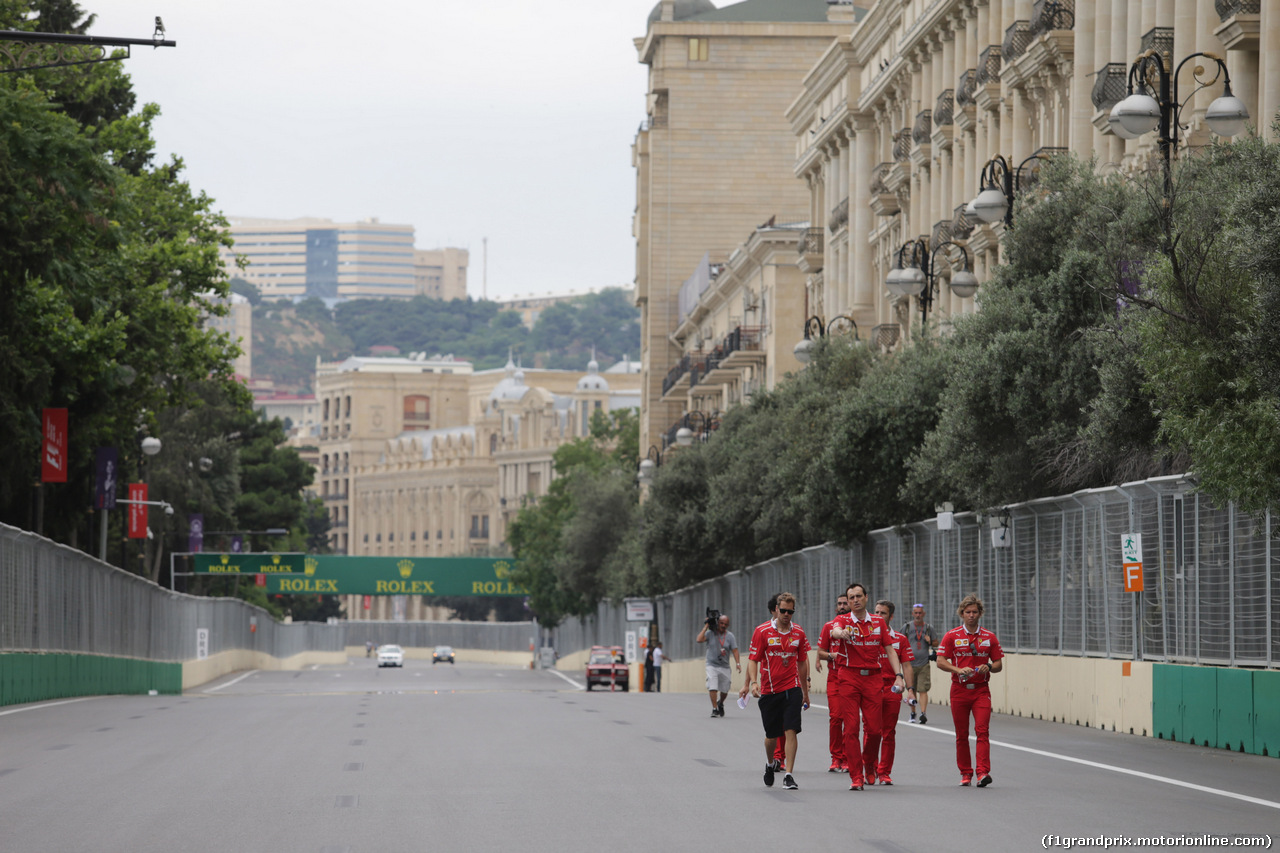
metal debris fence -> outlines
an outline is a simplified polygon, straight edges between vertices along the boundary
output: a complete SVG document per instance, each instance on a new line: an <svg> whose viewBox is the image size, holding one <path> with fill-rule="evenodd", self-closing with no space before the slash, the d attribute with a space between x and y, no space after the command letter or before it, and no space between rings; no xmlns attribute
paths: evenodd
<svg viewBox="0 0 1280 853"><path fill-rule="evenodd" d="M1195 493L1188 478L1174 476L1038 500L987 513L955 513L952 530L939 530L937 518L870 533L863 546L847 549L826 545L788 554L656 599L659 635L674 660L700 656L694 640L709 606L728 614L738 641L746 644L754 627L767 619L767 598L784 589L797 595L799 623L813 639L834 613L834 597L852 580L863 582L872 601L886 598L896 603L895 628L908 621L912 604L923 603L928 619L941 631L959 624L955 609L962 595L974 591L985 601L984 625L996 633L1007 651L1020 653L1104 657L1151 661L1280 667L1280 549L1272 548L1278 529L1270 512L1259 516L1217 507ZM572 620L554 630L554 643L562 654L594 644L620 644L629 626L622 608L601 604L594 619ZM1125 592L1120 537L1128 533L1143 534L1143 592Z"/></svg>

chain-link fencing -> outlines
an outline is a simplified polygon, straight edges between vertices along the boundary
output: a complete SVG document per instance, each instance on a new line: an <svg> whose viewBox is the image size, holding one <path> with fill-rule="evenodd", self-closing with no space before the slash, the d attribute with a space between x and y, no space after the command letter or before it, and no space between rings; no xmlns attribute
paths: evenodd
<svg viewBox="0 0 1280 853"><path fill-rule="evenodd" d="M908 622L912 605L923 604L929 621L941 631L958 624L956 608L962 596L973 591L985 600L984 623L1010 652L1271 667L1280 666L1280 579L1273 542L1278 531L1270 513L1255 515L1216 507L1193 491L1188 477L1167 477L1033 501L981 514L955 513L951 529L939 529L938 518L870 533L864 545L850 549L822 546L788 554L656 599L658 633L669 656L677 660L701 656L694 640L710 607L729 615L739 643L746 644L754 627L768 618L767 599L784 590L797 596L799 623L813 639L834 613L835 598L851 580L865 584L871 600L888 599L897 605L894 628ZM553 631L553 642L562 655L593 644L621 644L626 630L646 627L625 621L624 609L602 604L593 619L567 621ZM1126 592L1121 537L1135 533L1142 534L1142 592Z"/></svg>

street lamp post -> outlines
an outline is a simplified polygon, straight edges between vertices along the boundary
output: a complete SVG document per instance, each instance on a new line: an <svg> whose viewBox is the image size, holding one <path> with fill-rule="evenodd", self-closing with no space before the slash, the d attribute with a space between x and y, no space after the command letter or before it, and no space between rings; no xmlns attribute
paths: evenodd
<svg viewBox="0 0 1280 853"><path fill-rule="evenodd" d="M1013 204L1017 194L1021 189L1019 177L1027 163L1037 159L1048 159L1047 155L1038 152L1023 160L1016 169L1012 169L1002 155L998 154L986 163L981 173L979 194L970 202L967 210L985 223L991 224L1003 219L1006 228L1011 227L1013 220Z"/></svg>
<svg viewBox="0 0 1280 853"><path fill-rule="evenodd" d="M650 445L645 458L639 462L639 469L637 478L641 485L648 485L652 483L655 469L661 466L662 462L661 452L656 445Z"/></svg>
<svg viewBox="0 0 1280 853"><path fill-rule="evenodd" d="M971 296L977 291L978 281L971 269L971 261L965 247L951 240L943 241L931 253L926 241L920 237L902 244L896 255L895 265L886 278L886 286L895 296L916 296L920 303L922 327L927 321L927 317L937 286L936 259L944 247L950 246L960 250L962 258L961 269L954 272L949 283L953 293L963 298Z"/></svg>
<svg viewBox="0 0 1280 853"><path fill-rule="evenodd" d="M860 340L857 323L850 316L841 314L834 317L824 324L822 318L816 315L810 317L805 321L803 338L793 349L793 354L803 364L809 363L812 359L815 346L814 339L823 337L829 333L846 332L852 328L855 342Z"/></svg>
<svg viewBox="0 0 1280 853"><path fill-rule="evenodd" d="M705 441L711 430L712 419L698 409L684 415L684 425L676 433L676 444L681 447L687 447L692 445L695 435L701 440ZM697 433L691 428L696 423Z"/></svg>
<svg viewBox="0 0 1280 853"><path fill-rule="evenodd" d="M1161 54L1153 49L1143 53L1132 63L1128 78L1128 95L1113 107L1110 116L1113 128L1124 131L1125 138L1137 138L1153 130L1159 133L1158 142L1163 162L1166 199L1171 193L1171 160L1178 147L1181 111L1196 93L1213 84L1221 77L1223 81L1223 94L1209 105L1204 118L1211 131L1221 136L1230 137L1240 133L1249 117L1246 105L1232 94L1229 74L1225 62L1215 54L1204 52L1193 53L1182 60L1171 75ZM1214 61L1216 68L1212 78L1204 79L1205 66L1198 64L1193 67L1192 76L1197 85L1184 101L1180 101L1178 78L1186 64L1199 56Z"/></svg>

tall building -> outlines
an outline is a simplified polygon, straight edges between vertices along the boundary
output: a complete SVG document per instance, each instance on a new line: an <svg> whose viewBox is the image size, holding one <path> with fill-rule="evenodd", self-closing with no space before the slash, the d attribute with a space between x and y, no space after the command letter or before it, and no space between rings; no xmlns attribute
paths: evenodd
<svg viewBox="0 0 1280 853"><path fill-rule="evenodd" d="M710 264L726 263L730 251L764 221L799 222L809 206L808 191L793 175L794 141L785 113L803 76L837 36L848 33L860 11L851 5L820 0L749 0L719 8L708 0L661 0L650 13L645 36L635 41L640 61L649 68L646 116L632 147L638 191L633 229L636 237L636 300L641 310L644 397L641 421L641 448L660 444L660 437L683 417L685 402L663 394L663 383L685 354L671 338L681 322L678 300L682 283L696 274L704 255Z"/></svg>
<svg viewBox="0 0 1280 853"><path fill-rule="evenodd" d="M230 232L235 241L232 249L219 249L228 270L255 285L266 299L318 297L327 300L363 298L389 298L408 299L419 294L442 299L465 298L468 252L464 249L415 250L413 225L384 224L373 218L350 223L335 223L329 219L305 218L286 220L238 217L230 219ZM236 270L235 259L238 254L248 262L244 270Z"/></svg>
<svg viewBox="0 0 1280 853"><path fill-rule="evenodd" d="M415 295L448 301L467 299L467 271L469 259L469 250L456 248L444 248L429 250L414 250Z"/></svg>

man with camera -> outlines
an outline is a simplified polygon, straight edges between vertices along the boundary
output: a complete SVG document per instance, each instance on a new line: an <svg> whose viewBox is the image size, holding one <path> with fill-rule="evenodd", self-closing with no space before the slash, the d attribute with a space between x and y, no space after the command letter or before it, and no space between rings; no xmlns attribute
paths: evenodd
<svg viewBox="0 0 1280 853"><path fill-rule="evenodd" d="M704 626L697 636L695 642L707 644L706 661L706 682L712 706L711 718L724 717L724 702L731 689L732 674L729 665L729 657L731 653L738 672L742 672L739 651L734 635L728 630L730 618L709 607Z"/></svg>

